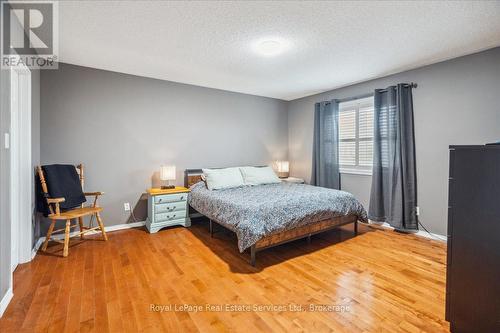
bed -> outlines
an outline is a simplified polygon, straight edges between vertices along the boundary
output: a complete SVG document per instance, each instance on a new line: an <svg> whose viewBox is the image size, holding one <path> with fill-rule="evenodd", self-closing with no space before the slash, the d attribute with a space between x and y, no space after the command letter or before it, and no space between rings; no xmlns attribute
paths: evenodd
<svg viewBox="0 0 500 333"><path fill-rule="evenodd" d="M358 221L367 222L366 211L356 198L351 193L302 184L285 183L249 186L219 190L208 190L201 178L202 169L187 169L185 177L185 183L191 190L188 199L188 203L195 211L209 219L210 223L210 233L213 233L213 221L236 233L240 252L250 249L250 264L255 267L256 253L265 249L291 241L307 237L309 241L312 235L344 225L352 223L356 236Z"/></svg>

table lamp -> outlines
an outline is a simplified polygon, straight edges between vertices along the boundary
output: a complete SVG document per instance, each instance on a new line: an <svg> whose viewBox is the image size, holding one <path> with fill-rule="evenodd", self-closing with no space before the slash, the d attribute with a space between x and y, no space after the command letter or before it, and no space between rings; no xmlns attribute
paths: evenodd
<svg viewBox="0 0 500 333"><path fill-rule="evenodd" d="M288 178L289 176L289 161L276 161L275 164L277 173L279 178Z"/></svg>
<svg viewBox="0 0 500 333"><path fill-rule="evenodd" d="M166 166L162 165L160 168L160 180L162 181L166 181L168 185L163 185L162 184L161 189L174 189L176 185L170 185L169 182L171 180L175 180L176 178L176 167L174 166Z"/></svg>

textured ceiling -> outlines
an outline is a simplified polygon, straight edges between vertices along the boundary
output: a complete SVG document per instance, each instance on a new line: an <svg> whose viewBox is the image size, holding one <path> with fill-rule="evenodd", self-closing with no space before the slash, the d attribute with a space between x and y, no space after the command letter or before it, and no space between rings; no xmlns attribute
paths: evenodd
<svg viewBox="0 0 500 333"><path fill-rule="evenodd" d="M424 1L394 1L302 2L296 1L228 2L100 1L62 1L60 5L60 58L62 62L220 89L289 100L374 78L468 54L500 45L500 1ZM290 43L287 52L275 57L263 57L255 53L252 47L257 40L267 39L285 39Z"/></svg>

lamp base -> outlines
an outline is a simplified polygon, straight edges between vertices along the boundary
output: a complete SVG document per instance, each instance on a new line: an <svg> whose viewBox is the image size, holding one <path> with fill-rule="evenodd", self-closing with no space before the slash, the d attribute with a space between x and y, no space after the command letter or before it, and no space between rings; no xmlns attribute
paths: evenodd
<svg viewBox="0 0 500 333"><path fill-rule="evenodd" d="M165 186L161 186L162 191L163 190L170 189L175 189L175 185L163 185Z"/></svg>
<svg viewBox="0 0 500 333"><path fill-rule="evenodd" d="M281 178L288 178L289 176L289 172L278 172L278 177Z"/></svg>

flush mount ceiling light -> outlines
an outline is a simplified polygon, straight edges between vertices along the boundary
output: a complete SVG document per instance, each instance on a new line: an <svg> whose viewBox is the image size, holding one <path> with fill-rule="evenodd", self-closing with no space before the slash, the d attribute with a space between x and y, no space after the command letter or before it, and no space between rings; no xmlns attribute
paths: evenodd
<svg viewBox="0 0 500 333"><path fill-rule="evenodd" d="M284 52L288 47L288 43L284 41L276 39L267 39L263 40L260 40L255 43L253 48L255 52L261 55L266 56L275 56L280 54Z"/></svg>

